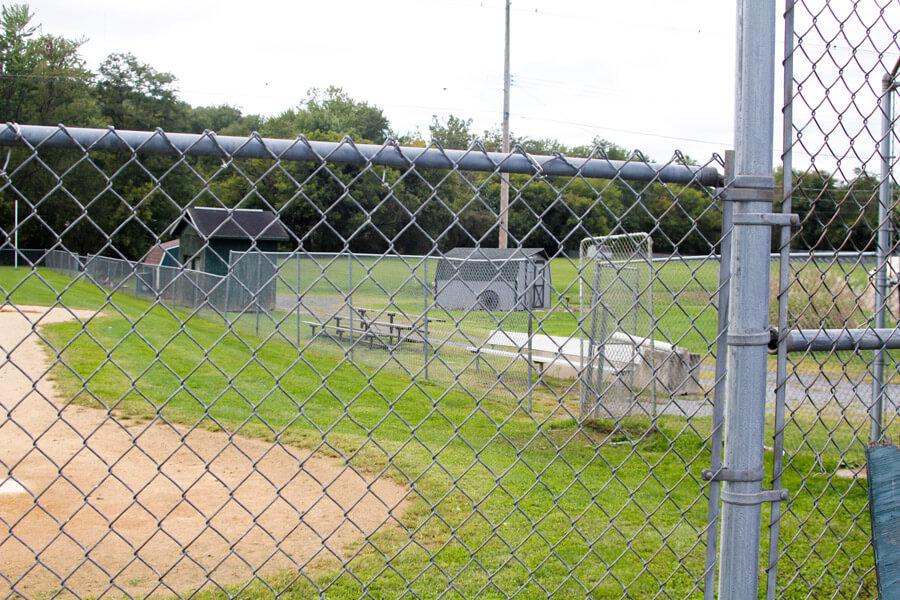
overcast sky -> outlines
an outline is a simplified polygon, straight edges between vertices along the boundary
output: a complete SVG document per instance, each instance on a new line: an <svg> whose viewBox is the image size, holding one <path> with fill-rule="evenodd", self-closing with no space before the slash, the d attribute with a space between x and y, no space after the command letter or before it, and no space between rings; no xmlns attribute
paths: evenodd
<svg viewBox="0 0 900 600"><path fill-rule="evenodd" d="M193 105L231 104L246 112L273 115L298 104L312 87L340 86L354 98L382 107L397 134L419 131L427 137L432 115L472 118L475 131L500 128L502 102L504 0L256 0L252 2L228 0L30 0L35 23L42 23L44 33L87 38L81 53L94 71L111 52L132 52L140 60L177 76L180 97ZM568 145L588 144L598 136L630 149L639 148L656 160L668 160L676 149L702 161L732 145L735 36L735 1L718 0L513 0L511 58L511 129L517 136L555 138ZM871 60L880 44L896 55L897 41L866 38L865 28L857 27L870 48L859 56ZM776 123L776 155L780 154L780 123ZM783 54L782 33L778 33L777 57Z"/></svg>
<svg viewBox="0 0 900 600"><path fill-rule="evenodd" d="M112 52L131 52L157 69L177 75L180 97L193 105L232 104L247 113L276 114L299 103L311 87L341 86L354 98L382 107L397 134L419 131L426 136L432 115L473 118L475 131L500 127L502 104L504 0L372 0L310 1L157 0L144 2L124 0L31 0L29 4L45 33L88 38L81 51L93 70ZM698 159L723 150L732 140L734 37L734 4L721 0L598 1L582 0L514 0L512 13L511 72L511 129L517 136L555 138L569 145L588 144L597 135L629 148L640 148L659 161L667 158L678 148Z"/></svg>

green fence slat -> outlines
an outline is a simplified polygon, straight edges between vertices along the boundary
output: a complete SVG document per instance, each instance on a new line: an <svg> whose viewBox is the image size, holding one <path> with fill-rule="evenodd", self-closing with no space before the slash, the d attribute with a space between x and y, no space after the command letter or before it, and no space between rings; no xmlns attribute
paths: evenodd
<svg viewBox="0 0 900 600"><path fill-rule="evenodd" d="M874 446L867 449L868 489L873 542L879 593L879 597L883 600L900 599L900 449L892 446Z"/></svg>

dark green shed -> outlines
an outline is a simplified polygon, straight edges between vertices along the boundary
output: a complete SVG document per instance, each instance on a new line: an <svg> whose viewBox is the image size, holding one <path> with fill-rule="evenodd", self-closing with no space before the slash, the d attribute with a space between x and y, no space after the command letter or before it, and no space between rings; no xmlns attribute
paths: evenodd
<svg viewBox="0 0 900 600"><path fill-rule="evenodd" d="M179 239L179 259L186 268L223 276L228 273L229 251L245 251L274 252L278 250L279 243L289 241L289 235L274 212L255 209L234 209L199 207L191 207L176 225L173 232Z"/></svg>
<svg viewBox="0 0 900 600"><path fill-rule="evenodd" d="M186 269L223 277L229 274L229 260L231 251L258 253L245 255L244 262L251 260L257 268L249 270L245 268L232 270L230 279L215 286L217 293L207 300L223 311L269 310L275 308L277 280L277 266L274 260L259 259L265 253L278 251L279 244L290 239L287 231L273 212L253 209L234 209L194 207L187 210L184 217L176 225L172 233L179 238L179 259Z"/></svg>

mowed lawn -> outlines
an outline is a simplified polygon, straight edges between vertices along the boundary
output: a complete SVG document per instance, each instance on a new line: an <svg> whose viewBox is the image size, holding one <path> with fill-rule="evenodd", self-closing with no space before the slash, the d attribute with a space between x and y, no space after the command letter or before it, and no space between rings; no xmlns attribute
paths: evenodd
<svg viewBox="0 0 900 600"><path fill-rule="evenodd" d="M380 367L351 363L335 344L297 346L280 335L261 337L167 307L120 295L48 271L0 268L3 303L63 305L103 311L86 323L70 322L46 327L49 355L63 358L52 374L67 400L106 407L119 419L166 419L315 449L375 476L389 477L410 488L410 505L400 517L405 529L386 530L369 538L344 564L327 560L310 566L300 580L290 573L269 582L290 597L304 598L314 594L337 598L378 597L484 597L654 597L662 585L668 598L698 597L703 576L707 503L700 472L708 466L709 419L658 418L655 423L632 418L618 431L609 423L582 424L551 396L537 396L533 413L463 388L410 378L387 362ZM799 449L785 478L784 487L799 491L782 521L783 534L804 557L799 570L805 575L782 592L783 597L810 597L830 597L846 579L874 591L868 536L865 487L857 479L799 478L816 464L833 469L839 465L840 455L819 455ZM272 596L268 588L256 582L246 595ZM786 567L785 582L799 569Z"/></svg>
<svg viewBox="0 0 900 600"><path fill-rule="evenodd" d="M291 301L298 291L304 295L305 307L329 306L335 311L349 298L355 306L380 309L401 310L409 315L419 316L430 306L427 316L443 319L453 328L457 327L474 338L485 337L497 327L512 331L527 332L527 323L521 313L510 313L500 323L481 312L445 311L435 307L433 287L438 260L433 258L356 255L351 259L340 255L316 255L311 257L285 259L279 265L278 294ZM699 355L709 368L715 361L718 317L719 259L714 255L703 257L657 257L651 264L641 266L641 303L649 308L651 295L654 321L651 326L646 307L638 310L645 330L652 327L654 339L674 344ZM792 285L789 295L789 326L805 328L867 327L872 321L872 293L869 270L873 266L861 257L857 262L824 258L792 261L790 268ZM582 276L579 258L557 257L551 260L552 291L550 311L536 310L532 330L540 334L578 337L589 325L589 317L580 313ZM871 353L820 353L791 357L793 368L808 374L826 371L831 377L839 372L865 377L870 371ZM778 300L779 262L773 259L770 270L770 323L778 323ZM893 366L898 364L893 352L886 356ZM888 314L888 326L894 326L894 318ZM774 372L775 360L773 356L768 367ZM435 325L435 333L440 333L441 325Z"/></svg>
<svg viewBox="0 0 900 600"><path fill-rule="evenodd" d="M338 306L348 297L354 305L368 308L401 310L410 315L421 315L429 306L428 316L457 324L471 334L485 334L491 329L478 314L461 311L445 311L435 307L434 282L438 259L417 257L380 257L365 255L349 258L338 255L316 255L312 257L286 258L280 262L277 293L289 300L300 292L307 307ZM658 260L651 265L641 264L638 283L641 298L630 301L643 305L636 310L644 324L645 334L649 333L651 296L655 323L655 337L689 349L705 357L713 349L716 337L716 295L718 288L718 259L710 258ZM552 284L551 311L535 311L535 330L548 335L577 336L584 319L580 316L581 275L578 258L556 257L550 263ZM523 323L518 326L525 331Z"/></svg>

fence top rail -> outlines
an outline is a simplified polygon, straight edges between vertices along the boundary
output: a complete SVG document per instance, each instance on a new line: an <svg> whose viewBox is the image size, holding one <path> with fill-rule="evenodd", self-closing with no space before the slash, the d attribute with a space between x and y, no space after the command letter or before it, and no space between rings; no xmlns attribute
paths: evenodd
<svg viewBox="0 0 900 600"><path fill-rule="evenodd" d="M687 184L692 183L713 187L722 185L722 177L715 166L693 166L676 163L649 163L636 158L625 161L602 158L573 158L561 156L531 155L518 148L510 153L489 152L478 146L465 150L444 149L435 144L424 147L404 147L390 141L382 145L358 144L347 138L340 142L311 141L301 136L292 140L264 138L255 133L245 137L216 135L212 132L193 134L125 130L8 124L0 125L0 146L44 147L131 153L178 154L183 155L327 162L351 164L369 164L404 169L412 167L512 173L553 176L576 176L605 179L623 179Z"/></svg>

